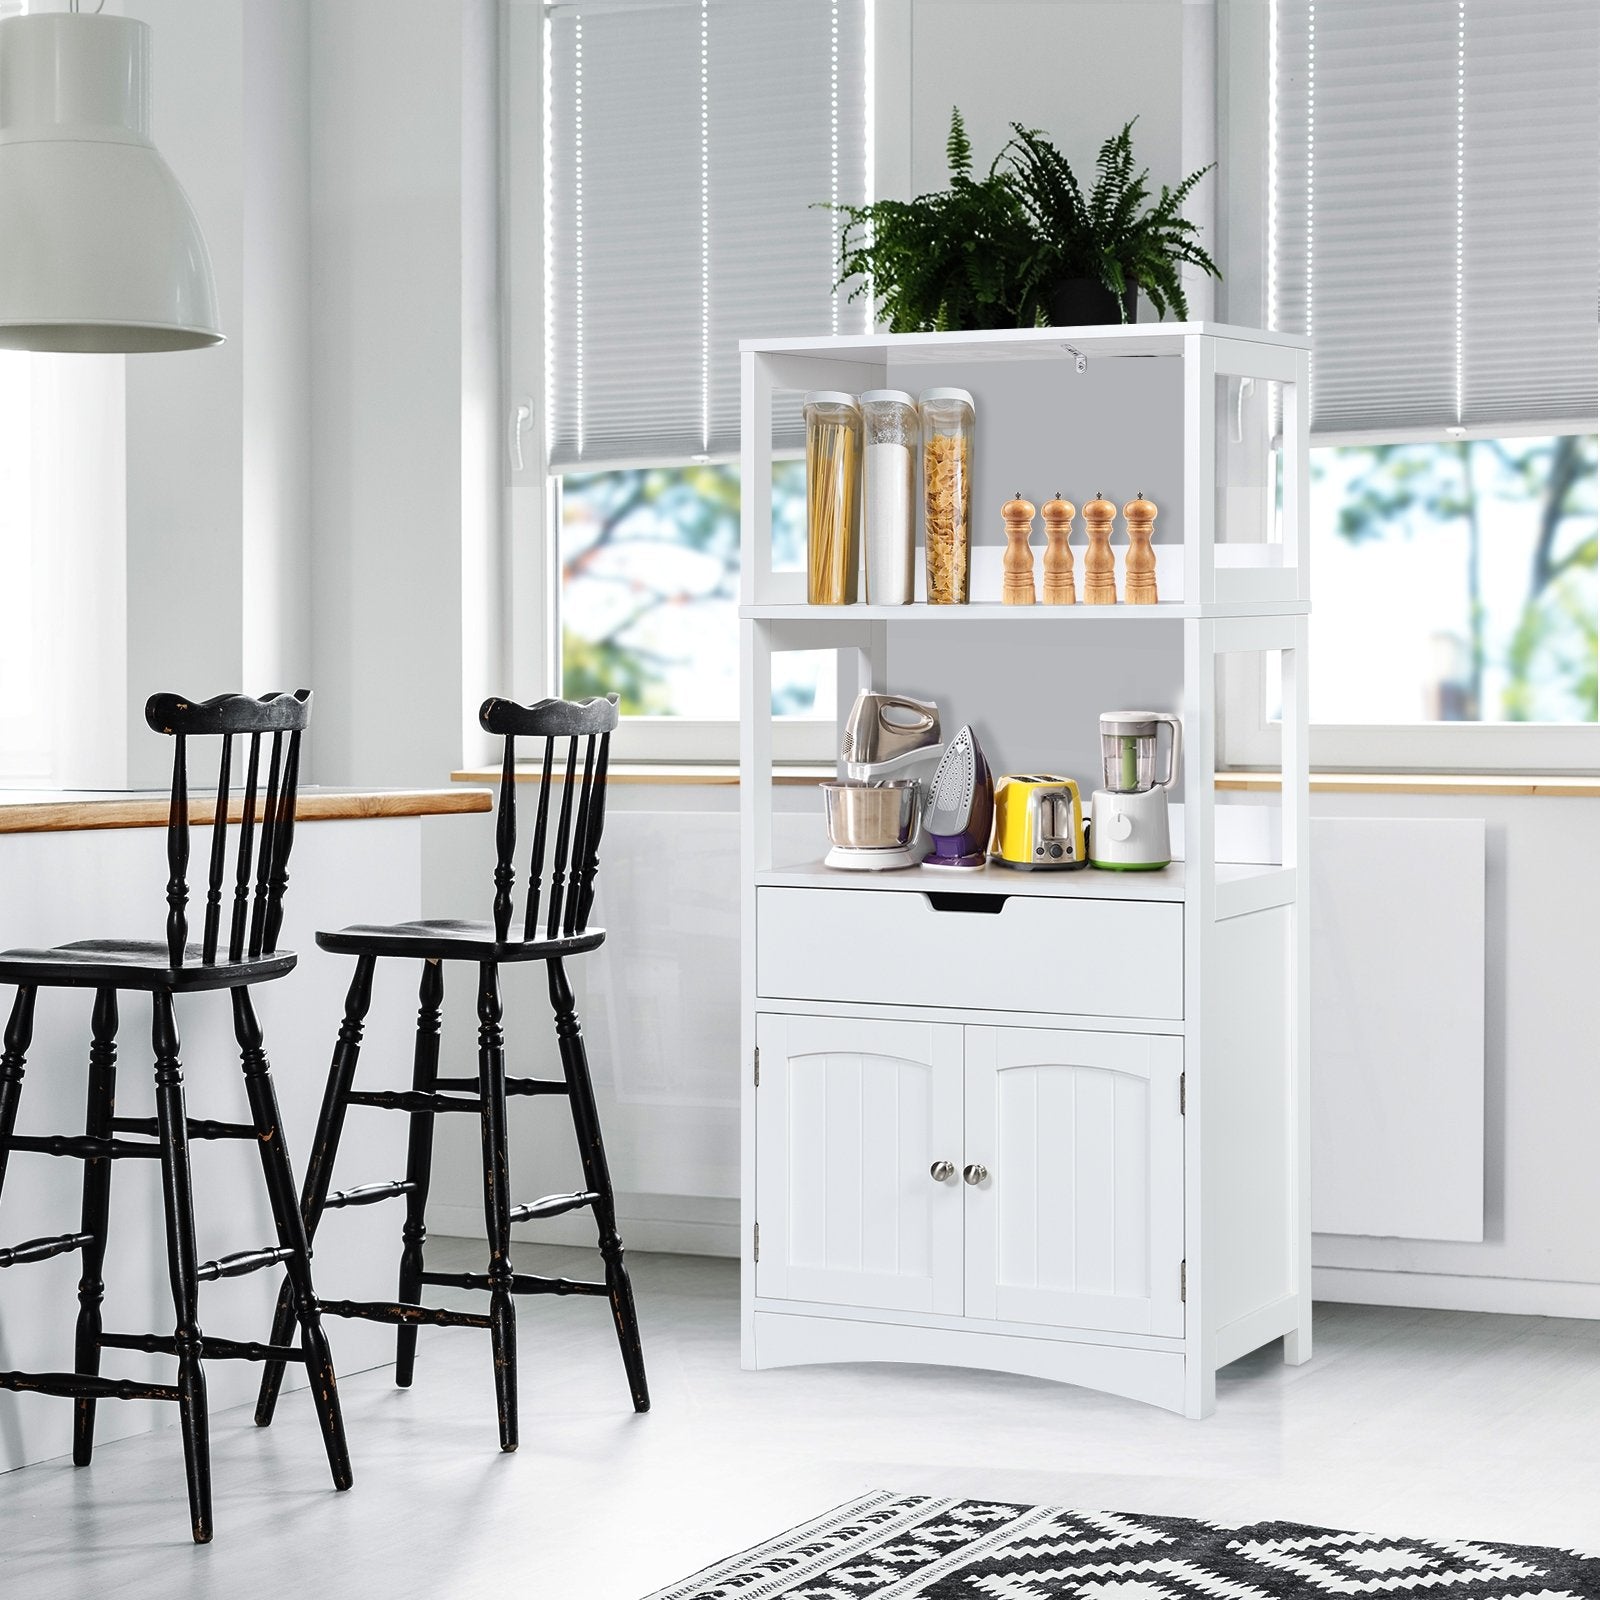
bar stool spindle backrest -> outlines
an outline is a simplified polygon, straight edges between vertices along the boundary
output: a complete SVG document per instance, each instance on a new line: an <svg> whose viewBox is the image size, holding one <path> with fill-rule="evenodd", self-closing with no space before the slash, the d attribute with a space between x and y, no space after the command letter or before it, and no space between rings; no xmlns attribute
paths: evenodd
<svg viewBox="0 0 1600 1600"><path fill-rule="evenodd" d="M505 739L496 830L497 860L494 876L494 921L496 941L509 941L514 910L516 823L516 738L543 738L544 746L521 939L529 942L539 937L557 741L565 740L562 792L555 827L543 938L571 937L585 932L592 903L605 810L605 794L610 738L618 723L618 697L615 693L581 702L548 699L526 706L491 697L480 710L480 726ZM578 770L578 747L583 744L581 779Z"/></svg>
<svg viewBox="0 0 1600 1600"><path fill-rule="evenodd" d="M249 737L245 786L239 830L226 960L233 961L276 953L293 842L302 735L309 721L313 691L305 689L256 697L228 693L200 703L167 692L149 697L144 714L152 730L174 737L175 747L168 829L167 944L172 967L184 966L188 936L189 797L187 740L191 737L220 736L222 741L208 872L200 963L214 965L219 954L234 738ZM271 739L265 793L260 786L262 744L265 735Z"/></svg>

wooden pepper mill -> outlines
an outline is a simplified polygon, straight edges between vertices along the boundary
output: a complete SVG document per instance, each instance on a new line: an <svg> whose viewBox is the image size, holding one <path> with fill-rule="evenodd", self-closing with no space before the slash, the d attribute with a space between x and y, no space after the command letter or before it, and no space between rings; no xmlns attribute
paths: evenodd
<svg viewBox="0 0 1600 1600"><path fill-rule="evenodd" d="M1116 507L1097 492L1096 498L1084 506L1083 511L1089 542L1084 561L1085 576L1083 602L1090 605L1116 604L1115 564L1110 542Z"/></svg>
<svg viewBox="0 0 1600 1600"><path fill-rule="evenodd" d="M1142 491L1138 491L1135 498L1122 508L1129 538L1129 544L1125 560L1125 601L1130 604L1153 605L1158 603L1155 560L1151 544L1154 522L1159 510L1154 503L1143 498Z"/></svg>
<svg viewBox="0 0 1600 1600"><path fill-rule="evenodd" d="M1043 603L1049 605L1071 605L1076 603L1073 554L1069 542L1076 506L1060 497L1059 491L1055 498L1045 504L1042 509L1047 539L1043 562Z"/></svg>
<svg viewBox="0 0 1600 1600"><path fill-rule="evenodd" d="M1007 545L1003 560L1003 579L1002 602L1007 605L1033 605L1036 601L1033 558L1030 540L1035 512L1034 504L1022 498L1019 490L1017 496L1002 507Z"/></svg>

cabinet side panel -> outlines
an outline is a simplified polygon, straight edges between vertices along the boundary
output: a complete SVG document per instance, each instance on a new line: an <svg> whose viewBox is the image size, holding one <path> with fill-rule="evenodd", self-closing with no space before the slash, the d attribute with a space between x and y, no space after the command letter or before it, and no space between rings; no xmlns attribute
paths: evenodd
<svg viewBox="0 0 1600 1600"><path fill-rule="evenodd" d="M1293 1293L1291 1242L1296 1208L1290 1163L1292 1043L1289 1018L1290 908L1279 907L1214 923L1203 996L1204 1026L1205 1161L1206 1317L1212 1328L1221 1328Z"/></svg>

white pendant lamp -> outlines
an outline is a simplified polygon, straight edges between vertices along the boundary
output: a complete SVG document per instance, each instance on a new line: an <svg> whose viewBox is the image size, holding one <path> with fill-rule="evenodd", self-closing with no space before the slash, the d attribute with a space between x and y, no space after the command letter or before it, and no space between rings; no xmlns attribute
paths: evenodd
<svg viewBox="0 0 1600 1600"><path fill-rule="evenodd" d="M148 25L133 19L80 13L74 10L0 19L0 349L83 352L142 352L192 349L220 342L215 287L208 251L189 200L150 139L150 42Z"/></svg>

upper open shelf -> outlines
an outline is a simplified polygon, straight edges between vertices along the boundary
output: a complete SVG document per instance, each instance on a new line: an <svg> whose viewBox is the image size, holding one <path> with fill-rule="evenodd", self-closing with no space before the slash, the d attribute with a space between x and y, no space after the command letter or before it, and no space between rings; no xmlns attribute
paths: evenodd
<svg viewBox="0 0 1600 1600"><path fill-rule="evenodd" d="M745 340L742 475L747 486L771 482L774 448L796 443L798 395L808 390L961 388L973 396L975 412L970 465L970 606L927 612L930 620L964 609L971 618L1017 618L1035 608L1002 608L1003 504L1016 495L1041 506L1055 494L1075 504L1075 556L1085 554L1084 506L1099 495L1119 509L1112 542L1119 594L1125 592L1126 527L1120 508L1138 495L1159 506L1152 545L1162 606L1056 609L1069 624L1289 614L1304 612L1308 598L1307 341L1299 336L1204 322ZM771 496L747 493L742 498L742 601L746 618L803 618L805 586L791 550L775 548ZM919 608L854 606L853 616L888 621L916 620ZM1035 562L1042 560L1043 526L1035 520ZM914 543L926 536L919 507Z"/></svg>

